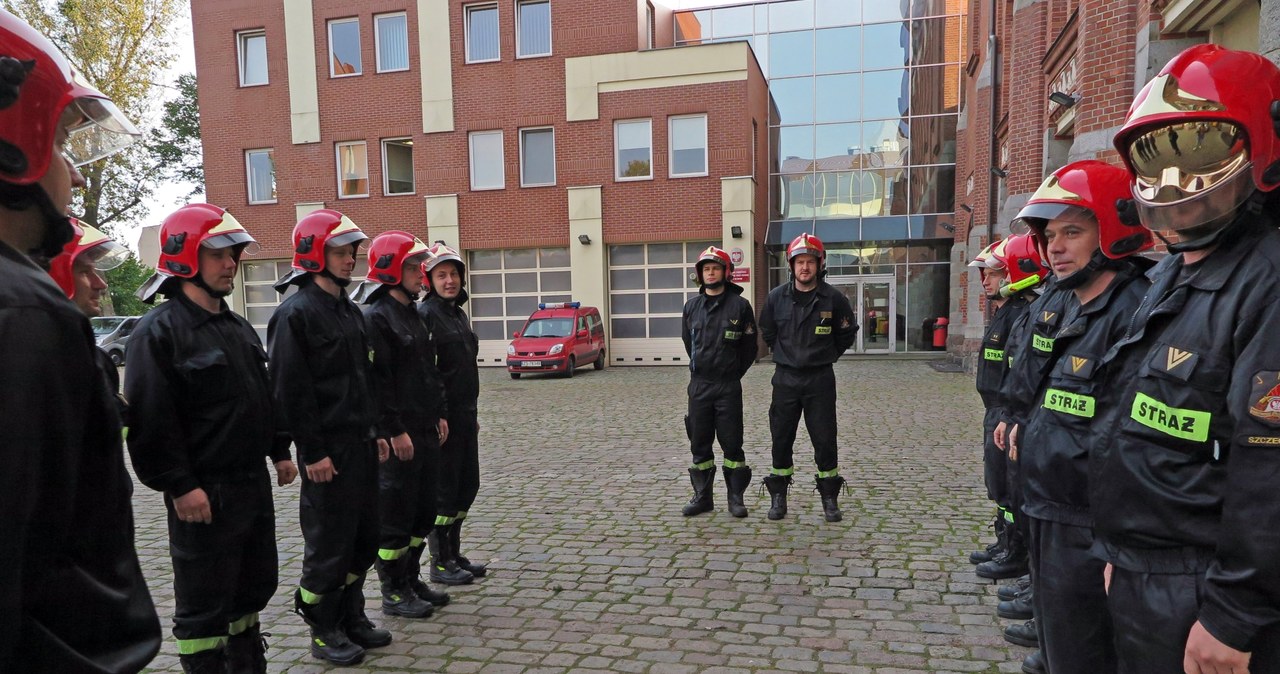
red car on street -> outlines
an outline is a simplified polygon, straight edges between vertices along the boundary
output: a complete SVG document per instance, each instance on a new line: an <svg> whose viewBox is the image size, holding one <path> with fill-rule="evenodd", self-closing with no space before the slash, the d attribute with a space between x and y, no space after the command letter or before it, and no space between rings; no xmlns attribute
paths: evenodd
<svg viewBox="0 0 1280 674"><path fill-rule="evenodd" d="M539 309L530 316L522 330L513 334L514 340L507 346L507 368L512 379L519 379L521 374L548 373L559 373L571 378L576 368L590 363L598 370L604 369L606 362L605 334L599 310L593 307L584 307L578 302L539 304Z"/></svg>

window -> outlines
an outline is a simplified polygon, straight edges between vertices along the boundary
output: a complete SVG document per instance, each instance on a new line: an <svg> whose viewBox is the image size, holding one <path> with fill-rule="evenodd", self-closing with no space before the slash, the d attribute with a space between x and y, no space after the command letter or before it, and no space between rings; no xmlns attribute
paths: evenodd
<svg viewBox="0 0 1280 674"><path fill-rule="evenodd" d="M646 7L647 49L654 49L654 40L656 32L656 15L654 6L651 2L647 2Z"/></svg>
<svg viewBox="0 0 1280 674"><path fill-rule="evenodd" d="M466 63L496 61L500 59L500 49L497 4L466 6L465 11Z"/></svg>
<svg viewBox="0 0 1280 674"><path fill-rule="evenodd" d="M367 150L365 141L336 143L338 191L339 198L364 197L369 196L367 157Z"/></svg>
<svg viewBox="0 0 1280 674"><path fill-rule="evenodd" d="M635 180L652 178L651 163L651 120L645 119L615 122L615 143L616 167L615 171L617 180Z"/></svg>
<svg viewBox="0 0 1280 674"><path fill-rule="evenodd" d="M554 136L554 128L546 128L524 129L520 131L521 151L521 185L526 187L552 185L556 183Z"/></svg>
<svg viewBox="0 0 1280 674"><path fill-rule="evenodd" d="M265 31L257 30L237 33L240 86L256 86L268 84L266 41Z"/></svg>
<svg viewBox="0 0 1280 674"><path fill-rule="evenodd" d="M505 185L504 172L503 133L499 131L483 131L469 134L471 179L471 190L502 189Z"/></svg>
<svg viewBox="0 0 1280 674"><path fill-rule="evenodd" d="M375 16L375 41L378 72L389 72L409 70L409 54L406 13L401 13Z"/></svg>
<svg viewBox="0 0 1280 674"><path fill-rule="evenodd" d="M358 18L334 20L329 22L330 66L331 77L341 77L362 74L359 27Z"/></svg>
<svg viewBox="0 0 1280 674"><path fill-rule="evenodd" d="M549 0L521 0L516 4L517 16L516 24L517 58L551 55L552 51L551 42L551 17Z"/></svg>
<svg viewBox="0 0 1280 674"><path fill-rule="evenodd" d="M398 195L413 194L415 190L412 149L413 143L411 138L383 139L382 144L384 187L384 195Z"/></svg>
<svg viewBox="0 0 1280 674"><path fill-rule="evenodd" d="M707 115L692 115L669 118L670 177L704 176L708 174L707 157Z"/></svg>
<svg viewBox="0 0 1280 674"><path fill-rule="evenodd" d="M245 151L248 201L251 204L265 204L276 203L277 199L274 161L272 148L251 150Z"/></svg>

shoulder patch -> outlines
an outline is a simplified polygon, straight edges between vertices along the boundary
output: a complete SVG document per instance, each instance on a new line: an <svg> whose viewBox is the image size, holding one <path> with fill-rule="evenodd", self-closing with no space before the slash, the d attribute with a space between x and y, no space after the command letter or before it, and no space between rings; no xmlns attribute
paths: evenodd
<svg viewBox="0 0 1280 674"><path fill-rule="evenodd" d="M1248 413L1254 418L1271 425L1280 427L1280 371L1259 371L1253 378L1250 399L1252 403Z"/></svg>

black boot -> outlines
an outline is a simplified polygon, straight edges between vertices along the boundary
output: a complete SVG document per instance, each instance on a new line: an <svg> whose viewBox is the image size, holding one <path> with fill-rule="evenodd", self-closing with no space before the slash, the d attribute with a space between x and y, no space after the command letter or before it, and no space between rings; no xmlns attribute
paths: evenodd
<svg viewBox="0 0 1280 674"><path fill-rule="evenodd" d="M771 497L771 506L767 514L769 520L779 520L787 515L787 494L788 486L791 482L791 476L771 474L762 479Z"/></svg>
<svg viewBox="0 0 1280 674"><path fill-rule="evenodd" d="M1047 674L1044 658L1040 650L1036 650L1024 658L1021 669L1025 674Z"/></svg>
<svg viewBox="0 0 1280 674"><path fill-rule="evenodd" d="M838 522L842 520L842 514L838 506L838 497L841 489L845 484L845 479L841 476L835 475L830 477L816 478L816 487L820 494L825 520L829 522Z"/></svg>
<svg viewBox="0 0 1280 674"><path fill-rule="evenodd" d="M996 534L996 541L988 546L983 550L972 552L969 556L969 562L975 565L990 561L1000 554L1004 549L1006 541L1007 529L1002 510L997 510L993 525L994 530Z"/></svg>
<svg viewBox="0 0 1280 674"><path fill-rule="evenodd" d="M342 592L343 608L342 625L350 641L366 649L382 647L391 644L392 636L389 631L377 628L369 619L365 612L365 598L363 594L363 584L365 577L361 575L345 587Z"/></svg>
<svg viewBox="0 0 1280 674"><path fill-rule="evenodd" d="M1039 644L1034 618L1023 623L1016 623L1005 628L1004 633L1005 640L1016 645L1032 648L1037 648Z"/></svg>
<svg viewBox="0 0 1280 674"><path fill-rule="evenodd" d="M997 607L997 615L1002 618L1022 620L1027 620L1033 618L1032 599L1032 592L1027 592L1010 601L1000 601Z"/></svg>
<svg viewBox="0 0 1280 674"><path fill-rule="evenodd" d="M448 527L437 526L429 534L427 540L431 558L429 577L432 583L452 586L463 585L472 583L474 578L471 573L459 568L453 557L451 544L449 540Z"/></svg>
<svg viewBox="0 0 1280 674"><path fill-rule="evenodd" d="M342 628L341 624L344 596L340 590L323 596L318 604L307 604L302 600L300 592L295 591L295 612L304 619L311 631L310 651L315 658L332 662L341 665L349 665L358 663L363 659L365 651L362 647L351 642Z"/></svg>
<svg viewBox="0 0 1280 674"><path fill-rule="evenodd" d="M423 545L411 546L406 556L410 559L407 563L409 584L411 588L420 598L436 607L441 607L450 604L450 598L448 594L442 591L433 590L429 585L421 580L421 560L425 547L425 542Z"/></svg>
<svg viewBox="0 0 1280 674"><path fill-rule="evenodd" d="M692 499L682 508L682 514L686 517L712 511L714 507L712 493L715 472L714 467L703 469L690 467L688 471L694 492Z"/></svg>
<svg viewBox="0 0 1280 674"><path fill-rule="evenodd" d="M473 563L460 553L460 530L464 521L460 519L452 524L449 530L449 538L452 548L452 555L458 567L459 568L471 574L475 578L480 578L487 575L487 569L486 565Z"/></svg>
<svg viewBox="0 0 1280 674"><path fill-rule="evenodd" d="M744 494L752 478L752 472L749 466L744 465L736 468L722 467L727 490L728 512L734 517L742 518L748 516L748 511L744 504Z"/></svg>
<svg viewBox="0 0 1280 674"><path fill-rule="evenodd" d="M434 610L432 605L419 597L409 585L407 561L410 561L406 550L405 555L393 560L379 559L376 564L382 598L383 614L417 619L430 617Z"/></svg>
<svg viewBox="0 0 1280 674"><path fill-rule="evenodd" d="M1015 578L1028 573L1028 556L1026 548L1011 539L1010 547L993 560L979 564L975 568L975 572L979 577L997 580Z"/></svg>
<svg viewBox="0 0 1280 674"><path fill-rule="evenodd" d="M1026 593L1031 586L1030 575L1024 575L1017 578L1013 583L999 587L997 591L997 597L1002 601L1011 601Z"/></svg>
<svg viewBox="0 0 1280 674"><path fill-rule="evenodd" d="M267 648L265 636L260 630L260 625L255 624L241 633L229 637L226 650L227 654L227 663L226 670L227 674L266 674L267 668L265 655Z"/></svg>
<svg viewBox="0 0 1280 674"><path fill-rule="evenodd" d="M224 648L218 648L202 651L193 654L179 655L180 663L184 674L225 674L227 665L227 655Z"/></svg>

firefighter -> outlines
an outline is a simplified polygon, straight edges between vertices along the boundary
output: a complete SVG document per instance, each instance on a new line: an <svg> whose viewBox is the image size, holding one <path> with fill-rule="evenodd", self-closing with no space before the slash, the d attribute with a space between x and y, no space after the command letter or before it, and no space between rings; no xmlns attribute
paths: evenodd
<svg viewBox="0 0 1280 674"><path fill-rule="evenodd" d="M1109 405L1109 391L1098 386L1103 376L1098 362L1127 327L1149 284L1144 274L1152 263L1135 255L1154 246L1152 234L1135 219L1121 220L1116 205L1130 200L1130 178L1124 169L1093 160L1072 163L1054 172L1034 194L1017 217L1029 230L1056 277L1056 289L1071 291L1064 308L1064 319L1054 337L1054 361L1035 396L1035 405L1017 442L1027 449L1018 453L1024 493L1022 512L1029 526L1031 575L1035 579L1034 612L1044 667L1056 674L1103 674L1116 671L1116 659L1103 579L1104 563L1091 555L1092 522L1087 494L1089 436L1100 405Z"/></svg>
<svg viewBox="0 0 1280 674"><path fill-rule="evenodd" d="M477 362L478 338L471 329L467 314L460 308L469 298L465 288L465 264L457 251L441 243L431 246L423 267L428 293L418 309L436 343L438 367L444 383L448 405L448 437L442 444L435 484L437 504L434 526L428 538L431 558L430 580L443 585L463 585L487 574L487 566L472 562L461 554L461 528L480 487L478 443L478 411L479 379Z"/></svg>
<svg viewBox="0 0 1280 674"><path fill-rule="evenodd" d="M997 402L999 388L1007 368L1005 348L1013 322L1027 311L1032 298L1027 291L1018 291L1009 296L1003 294L1009 274L1002 258L997 258L994 254L1008 239L994 241L983 249L968 266L977 268L988 301L995 311L984 334L976 378L976 386L986 409L983 422L984 449L983 454L984 478L988 499L997 504L993 525L998 540L985 549L971 553L969 559L974 565L989 561L1008 548L1008 524L1013 519L1009 514L1011 499L1008 488L1006 472L1007 457L995 444L994 432L1002 412Z"/></svg>
<svg viewBox="0 0 1280 674"><path fill-rule="evenodd" d="M132 486L124 465L120 420L105 381L95 364L95 344L88 320L37 263L58 256L74 233L68 215L73 189L86 185L75 167L113 153L135 139L138 132L101 93L81 83L62 54L48 40L8 12L0 8L0 373L0 419L5 420L0 446L0 570L0 672L139 672L160 649L160 625L133 546Z"/></svg>
<svg viewBox="0 0 1280 674"><path fill-rule="evenodd" d="M682 511L686 517L713 510L712 489L715 475L712 442L718 437L724 456L723 474L726 485L729 513L735 517L746 517L748 513L742 498L752 476L743 451L743 414L741 380L756 358L757 348L754 312L749 301L742 297L743 288L729 280L733 267L729 253L712 245L701 253L695 265L699 294L685 303L682 320L682 337L690 362L691 380L688 389L688 426L694 464L688 470L695 494Z"/></svg>
<svg viewBox="0 0 1280 674"><path fill-rule="evenodd" d="M277 437L264 349L254 327L227 306L242 252L257 243L229 212L205 203L181 206L162 222L159 235L161 252L154 275L138 290L138 297L149 304L160 294L168 300L142 317L131 334L124 392L133 413L127 445L140 482L164 495L173 568L175 608L173 633L184 672L266 673L266 662L258 615L277 590L278 559L270 478L264 459L270 456L280 487L292 483L297 474L286 440Z"/></svg>
<svg viewBox="0 0 1280 674"><path fill-rule="evenodd" d="M368 275L360 290L373 356L372 390L377 403L378 418L376 431L382 453L390 452L379 466L380 539L377 566L384 614L412 618L426 618L433 614L433 606L445 606L450 597L423 584L417 575L424 540L433 526L436 510L433 480L439 459L439 444L448 435L447 410L432 337L413 305L423 287L421 266L429 248L410 233L394 230L375 237L368 249Z"/></svg>
<svg viewBox="0 0 1280 674"><path fill-rule="evenodd" d="M1175 56L1137 95L1114 143L1133 178L1132 193L1140 220L1167 241L1170 254L1149 273L1152 285L1123 336L1103 360L1116 397L1099 419L1089 458L1089 502L1094 520L1094 551L1113 566L1108 594L1121 672L1280 672L1280 540L1275 531L1280 512L1276 483L1280 467L1280 355L1275 336L1280 333L1280 238L1276 187L1280 185L1280 69L1259 55L1202 43Z"/></svg>
<svg viewBox="0 0 1280 674"><path fill-rule="evenodd" d="M375 627L364 613L363 582L378 553L378 449L374 440L375 404L370 385L370 352L363 315L346 295L359 245L368 238L348 217L334 210L320 209L300 218L293 231L293 269L274 284L282 295L293 285L298 290L285 298L269 320L268 339L274 395L283 427L292 438L304 467L299 515L306 547L300 584L294 596L295 610L310 627L312 656L342 665L359 662L367 649L389 645L391 633Z"/></svg>
<svg viewBox="0 0 1280 674"><path fill-rule="evenodd" d="M815 450L816 480L826 521L833 522L843 519L836 499L845 481L838 472L835 376L832 365L855 341L858 328L848 298L821 279L825 276L825 251L821 240L809 234L801 234L788 245L786 252L791 275L787 282L771 290L767 297L759 322L763 339L772 350L776 368L772 380L773 391L769 414L772 443L772 470L764 482L771 496L771 506L767 516L772 520L782 519L787 513L786 495L794 472L792 450L801 413Z"/></svg>

